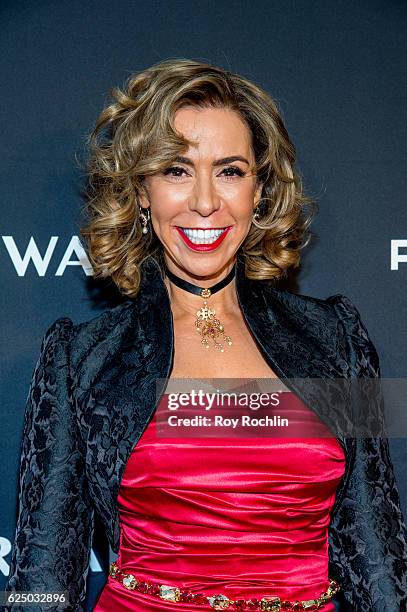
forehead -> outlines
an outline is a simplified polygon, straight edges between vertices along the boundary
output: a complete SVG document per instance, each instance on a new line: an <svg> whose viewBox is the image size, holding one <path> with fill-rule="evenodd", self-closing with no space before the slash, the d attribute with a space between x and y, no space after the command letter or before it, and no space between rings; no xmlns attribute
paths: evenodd
<svg viewBox="0 0 407 612"><path fill-rule="evenodd" d="M221 151L229 155L245 153L247 156L251 151L251 134L246 125L237 112L229 109L219 108L199 108L188 106L180 109L175 113L174 122L175 128L190 140L195 141L195 146L189 150L201 151L206 150Z"/></svg>

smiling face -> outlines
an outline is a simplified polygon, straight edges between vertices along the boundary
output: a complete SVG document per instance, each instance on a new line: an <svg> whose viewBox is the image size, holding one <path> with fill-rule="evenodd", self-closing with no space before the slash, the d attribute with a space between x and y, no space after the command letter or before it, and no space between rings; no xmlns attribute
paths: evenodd
<svg viewBox="0 0 407 612"><path fill-rule="evenodd" d="M150 206L151 220L155 233L163 245L166 264L171 271L183 278L194 280L197 276L211 279L223 278L233 266L238 248L244 241L250 229L253 212L261 196L261 185L257 185L253 169L255 162L250 132L237 113L228 109L184 107L177 111L174 120L175 128L184 136L196 143L171 165L151 176L144 178L148 198L142 195L140 203L144 207Z"/></svg>

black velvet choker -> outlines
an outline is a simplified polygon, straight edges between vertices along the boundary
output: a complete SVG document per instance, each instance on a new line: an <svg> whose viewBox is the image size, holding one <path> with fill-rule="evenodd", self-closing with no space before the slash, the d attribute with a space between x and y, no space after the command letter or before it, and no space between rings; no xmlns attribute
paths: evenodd
<svg viewBox="0 0 407 612"><path fill-rule="evenodd" d="M225 335L223 326L219 319L215 317L216 311L207 304L207 300L215 293L230 283L234 277L236 272L236 262L233 267L226 277L211 287L207 288L202 288L179 277L166 268L166 273L169 279L177 286L191 293L198 295L204 299L203 306L196 312L195 328L197 332L201 337L201 344L205 349L209 348L210 344L209 340L213 341L213 347L223 353L225 345L218 341L219 336L223 336L223 340L226 345L232 345L232 340L230 336Z"/></svg>
<svg viewBox="0 0 407 612"><path fill-rule="evenodd" d="M177 286L191 293L198 295L202 297L209 297L227 285L234 278L236 271L236 263L226 277L211 287L207 288L202 288L179 277L172 272L167 268L166 273L170 280ZM202 292L205 292L205 295L202 295ZM209 292L209 295L206 293Z"/></svg>

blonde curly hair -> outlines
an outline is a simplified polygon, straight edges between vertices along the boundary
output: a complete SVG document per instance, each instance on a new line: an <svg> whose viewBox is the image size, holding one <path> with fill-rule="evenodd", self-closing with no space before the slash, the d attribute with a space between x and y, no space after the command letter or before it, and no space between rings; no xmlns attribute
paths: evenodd
<svg viewBox="0 0 407 612"><path fill-rule="evenodd" d="M294 168L295 153L276 103L262 88L245 78L209 64L187 59L168 59L130 76L122 88L114 87L110 93L113 100L101 113L93 130L86 137L87 157L85 167L88 179L85 194L86 223L80 229L95 277L110 277L123 295L134 297L138 292L140 281L140 263L151 254L163 265L163 248L153 230L143 235L139 215L139 197L144 191L143 178L167 167L179 155L187 149L190 143L174 129L174 117L177 110L184 106L224 108L236 111L251 132L255 166L256 180L262 184L260 211L261 221L254 220L247 236L240 249L244 257L246 277L254 279L277 279L286 275L289 268L300 266L300 250L308 244L311 235L308 229L317 207L303 192L301 180Z"/></svg>

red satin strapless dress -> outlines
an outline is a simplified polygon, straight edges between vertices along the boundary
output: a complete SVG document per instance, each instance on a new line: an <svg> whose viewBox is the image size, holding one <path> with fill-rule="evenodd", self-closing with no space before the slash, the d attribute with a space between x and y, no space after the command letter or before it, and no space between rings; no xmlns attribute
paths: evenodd
<svg viewBox="0 0 407 612"><path fill-rule="evenodd" d="M117 563L124 573L132 573L139 579L183 588L206 595L224 594L231 599L246 599L277 595L283 599L298 600L317 598L328 586L328 527L337 489L346 468L343 448L327 429L327 437L306 438L244 437L231 439L227 437L183 439L156 437L156 415L154 415L132 452L123 473L118 500L121 531ZM94 612L161 612L166 611L193 612L211 610L209 605L165 601L154 595L129 590L109 575L94 608ZM315 414L297 398L295 410L298 422L321 422ZM334 612L335 606L332 601L322 608L322 612Z"/></svg>

